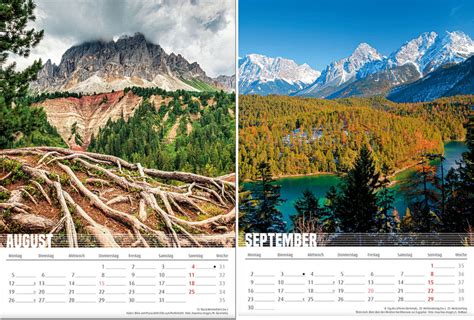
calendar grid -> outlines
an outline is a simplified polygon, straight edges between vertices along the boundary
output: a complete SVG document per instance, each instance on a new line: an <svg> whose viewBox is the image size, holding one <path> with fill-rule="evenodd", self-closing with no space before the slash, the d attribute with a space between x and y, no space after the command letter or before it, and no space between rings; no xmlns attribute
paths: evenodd
<svg viewBox="0 0 474 320"><path fill-rule="evenodd" d="M365 247L311 248L256 248L246 247L239 250L239 303L239 313L246 316L265 316L288 315L296 316L347 315L473 315L471 304L472 298L473 277L469 272L472 268L471 257L473 253L471 247L454 249L443 247L426 249L422 248Z"/></svg>
<svg viewBox="0 0 474 320"><path fill-rule="evenodd" d="M37 314L48 315L54 307L54 314L75 315L83 318L115 315L119 318L166 318L170 317L227 318L235 318L235 258L233 249L226 248L174 249L169 248L155 249L106 249L92 248L82 249L56 248L54 249L22 249L0 250L2 261L2 272L0 276L0 295L2 307L1 313L2 317L15 316L33 317ZM29 306L25 310L19 306Z"/></svg>

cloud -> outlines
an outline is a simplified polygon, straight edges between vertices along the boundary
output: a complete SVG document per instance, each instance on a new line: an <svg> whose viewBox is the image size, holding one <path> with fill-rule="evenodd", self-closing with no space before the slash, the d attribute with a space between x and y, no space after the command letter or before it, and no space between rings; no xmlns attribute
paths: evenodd
<svg viewBox="0 0 474 320"><path fill-rule="evenodd" d="M64 51L74 45L93 40L110 40L125 34L131 35L137 32L142 32L149 41L161 45L168 54L172 52L183 55L189 62L198 62L208 75L215 76L222 74L230 75L234 73L235 67L235 0L99 0L45 0L37 1L36 20L33 25L36 29L44 29L45 36L38 46L32 50L30 57L26 59L15 56L11 57L20 69L30 64L34 59L41 58L45 61L49 59L58 64Z"/></svg>
<svg viewBox="0 0 474 320"><path fill-rule="evenodd" d="M456 16L459 11L462 7L461 5L457 6L456 6L452 8L451 8L449 16L452 17Z"/></svg>

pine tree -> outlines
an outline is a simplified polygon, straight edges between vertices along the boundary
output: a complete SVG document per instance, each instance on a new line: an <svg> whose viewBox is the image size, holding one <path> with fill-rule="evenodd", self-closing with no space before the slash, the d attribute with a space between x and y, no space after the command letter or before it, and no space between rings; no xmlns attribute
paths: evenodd
<svg viewBox="0 0 474 320"><path fill-rule="evenodd" d="M40 108L30 108L29 104L33 101L27 95L29 83L36 78L36 74L43 64L38 60L21 72L15 71L16 63L6 64L9 54L14 53L21 57L28 57L32 47L36 46L43 37L43 31L37 31L33 28L28 29L28 23L35 20L34 14L35 4L30 0L2 0L0 7L0 113L0 149L35 145L66 146L56 130L47 121L46 113Z"/></svg>
<svg viewBox="0 0 474 320"><path fill-rule="evenodd" d="M292 217L293 227L293 232L300 233L313 233L321 230L321 212L318 199L315 197L314 193L309 190L305 190L302 197L295 202L295 207L297 214Z"/></svg>
<svg viewBox="0 0 474 320"><path fill-rule="evenodd" d="M28 57L30 53L31 48L37 45L43 37L43 30L37 31L33 28L27 30L27 24L36 19L33 12L36 7L32 0L2 0L0 7L0 30L2 30L0 37L0 97L3 97L3 103L9 108L14 99L26 96L29 82L35 79L37 73L42 65L41 60L36 61L22 72L15 72L16 63L12 63L5 67L6 60L11 52L22 57Z"/></svg>
<svg viewBox="0 0 474 320"><path fill-rule="evenodd" d="M439 179L436 175L436 167L431 164L428 155L422 154L420 162L415 171L409 178L402 182L401 189L405 195L410 204L412 216L412 231L419 232L434 232L439 230L440 223L441 223L439 215L440 210L439 206L441 197L440 190L437 186L439 185Z"/></svg>
<svg viewBox="0 0 474 320"><path fill-rule="evenodd" d="M381 233L388 233L397 231L396 228L397 223L394 214L392 213L394 198L393 191L388 188L390 182L387 177L389 169L385 164L382 168L382 172L384 175L380 182L380 189L377 194L377 205L379 209L374 218L374 232Z"/></svg>
<svg viewBox="0 0 474 320"><path fill-rule="evenodd" d="M281 213L277 208L283 201L280 197L280 192L281 186L275 185L272 176L270 165L266 162L261 162L258 166L258 174L259 178L248 199L242 203L240 210L242 214L241 223L245 232L285 232L286 224Z"/></svg>
<svg viewBox="0 0 474 320"><path fill-rule="evenodd" d="M352 169L349 170L347 174L343 179L341 186L341 194L338 201L336 211L341 223L341 228L343 232L369 232L372 228L374 215L378 212L377 201L378 203L377 194L378 182L380 174L376 171L374 161L370 150L367 145L363 145Z"/></svg>
<svg viewBox="0 0 474 320"><path fill-rule="evenodd" d="M444 232L466 232L474 226L474 111L474 107L472 107L471 112L467 126L467 131L466 142L468 149L462 156L462 160L458 163L458 167L451 169L447 176L446 187L446 214L442 217L444 225Z"/></svg>

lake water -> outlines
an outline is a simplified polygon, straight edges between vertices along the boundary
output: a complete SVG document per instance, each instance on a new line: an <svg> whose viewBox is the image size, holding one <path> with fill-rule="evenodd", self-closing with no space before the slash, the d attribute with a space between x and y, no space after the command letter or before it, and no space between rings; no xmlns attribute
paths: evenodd
<svg viewBox="0 0 474 320"><path fill-rule="evenodd" d="M307 176L276 179L277 183L281 186L281 198L286 200L279 208L283 214L287 223L288 228L291 228L291 216L297 213L294 207L295 201L302 196L304 190L310 190L319 198L324 197L326 193L331 186L336 186L341 179L335 175L317 175L313 176ZM450 168L457 166L456 161L460 160L463 152L467 150L466 144L462 142L455 141L445 144L445 154L444 171L446 175ZM406 199L396 184L393 188L395 192L395 200L394 205L403 217L407 206ZM397 180L409 177L414 171L414 169L408 169L396 175ZM440 167L438 163L438 172L440 175Z"/></svg>

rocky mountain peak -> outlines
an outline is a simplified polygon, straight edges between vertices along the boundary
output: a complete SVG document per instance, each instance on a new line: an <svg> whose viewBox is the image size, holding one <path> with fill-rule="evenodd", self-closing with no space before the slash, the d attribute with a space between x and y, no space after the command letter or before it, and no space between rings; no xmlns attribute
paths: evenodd
<svg viewBox="0 0 474 320"><path fill-rule="evenodd" d="M364 42L359 44L352 54L351 53L350 59L359 59L364 61L368 60L369 61L382 59L383 56L377 52L377 50L368 44Z"/></svg>
<svg viewBox="0 0 474 320"><path fill-rule="evenodd" d="M241 93L278 94L287 94L299 90L304 86L314 81L321 73L313 69L307 64L299 65L294 61L280 57L269 57L259 54L249 54L239 60L239 87Z"/></svg>
<svg viewBox="0 0 474 320"><path fill-rule="evenodd" d="M190 63L180 54L166 53L162 47L147 40L143 34L137 33L131 36L125 34L116 40L107 41L99 40L86 42L69 48L63 55L61 61L57 66L48 61L40 72L37 80L30 85L33 89L39 91L65 91L91 93L118 90L131 86L158 87L168 90L182 89L195 91L199 89L192 86L188 83L203 82L211 87L222 88L219 82L207 76L205 72L197 62ZM223 88L230 91L232 88Z"/></svg>

